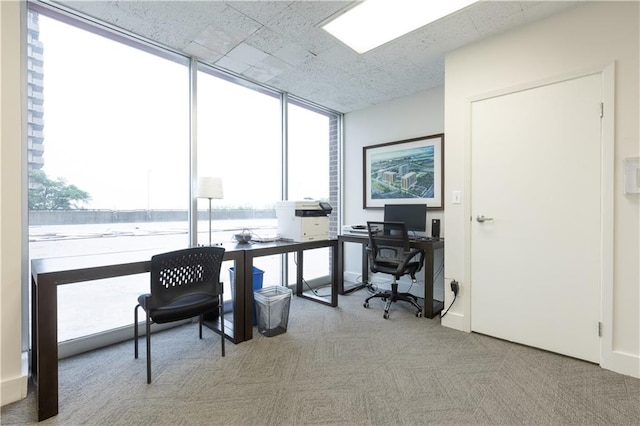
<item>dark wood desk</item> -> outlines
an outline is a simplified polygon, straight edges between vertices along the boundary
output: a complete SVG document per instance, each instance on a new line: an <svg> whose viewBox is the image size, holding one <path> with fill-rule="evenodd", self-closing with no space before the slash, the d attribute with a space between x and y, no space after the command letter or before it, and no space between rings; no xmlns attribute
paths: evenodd
<svg viewBox="0 0 640 426"><path fill-rule="evenodd" d="M57 287L60 285L150 272L151 258L154 254L169 251L166 248L162 250L148 250L117 253L32 260L31 265L32 315L32 338L31 372L36 394L36 401L39 421L55 416L58 412L58 353L57 330ZM296 252L298 257L296 296L308 299L334 307L337 306L338 283L337 266L337 239L306 242L285 242L259 243L248 245L225 244L224 260L234 261L236 274L233 317L230 321L225 315L225 336L234 343L239 343L253 338L253 258L263 256ZM332 248L331 269L332 278L330 302L303 294L303 252L307 250L326 247ZM219 330L219 323L215 320L204 322L207 326Z"/></svg>
<svg viewBox="0 0 640 426"><path fill-rule="evenodd" d="M443 301L434 300L433 296L434 280L433 274L434 268L434 250L444 248L444 240L439 240L433 241L411 240L411 247L419 248L425 250L425 255L423 271L424 279L424 296L423 317L429 318L433 318L440 313L443 308ZM358 285L348 289L344 289L344 245L346 242L362 244L362 278L365 283L369 281L369 264L366 249L368 242L368 237L364 235L340 235L338 238L338 275L339 279L338 292L341 294L347 294L360 289L364 288L367 284Z"/></svg>
<svg viewBox="0 0 640 426"><path fill-rule="evenodd" d="M256 257L266 256L293 252L297 253L296 292L296 296L310 300L333 307L336 307L338 303L338 290L339 276L337 272L337 255L338 241L334 239L329 240L323 240L303 242L287 242L281 241L269 243L255 243L247 246L244 251L244 278L245 294L249 295L245 299L244 311L245 315L244 322L245 326L244 331L244 336L245 340L251 340L253 333L253 321L252 316L254 299L253 296L253 262ZM314 297L303 293L303 273L304 251L313 249L324 248L331 247L331 298L329 302L318 297Z"/></svg>
<svg viewBox="0 0 640 426"><path fill-rule="evenodd" d="M150 272L151 256L168 250L148 250L95 255L40 259L34 259L31 263L32 318L31 331L31 372L36 394L38 422L58 414L58 352L57 329L57 287L60 285ZM244 341L245 304L238 303L233 312L233 319L225 322L225 336L235 344ZM225 251L224 260L234 261L236 270L240 277L244 274L244 251L231 248ZM235 285L235 300L246 300L245 285ZM136 300L132 300L133 307Z"/></svg>

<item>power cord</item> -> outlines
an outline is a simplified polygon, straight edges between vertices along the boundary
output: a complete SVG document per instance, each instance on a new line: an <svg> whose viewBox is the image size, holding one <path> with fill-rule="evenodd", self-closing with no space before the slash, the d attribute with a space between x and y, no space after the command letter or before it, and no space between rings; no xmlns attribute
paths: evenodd
<svg viewBox="0 0 640 426"><path fill-rule="evenodd" d="M308 282L303 277L302 280L303 282L307 287L315 296L322 297L329 297L332 295L330 294L326 295L322 295L318 293L316 289L312 288ZM298 264L297 257L294 253L294 263L297 267Z"/></svg>
<svg viewBox="0 0 640 426"><path fill-rule="evenodd" d="M445 312L440 315L440 318L442 318L447 314L449 310L455 302L459 289L459 284L455 279L450 283L451 289L451 290L454 294L454 298L453 300Z"/></svg>
<svg viewBox="0 0 640 426"><path fill-rule="evenodd" d="M328 297L332 296L330 294L324 295L319 294L316 289L312 288L304 278L303 279L303 283L306 284L306 285L313 294L319 297Z"/></svg>

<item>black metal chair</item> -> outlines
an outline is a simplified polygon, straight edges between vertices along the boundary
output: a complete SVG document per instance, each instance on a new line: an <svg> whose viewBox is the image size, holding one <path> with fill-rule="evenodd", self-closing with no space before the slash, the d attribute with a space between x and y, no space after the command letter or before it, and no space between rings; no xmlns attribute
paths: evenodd
<svg viewBox="0 0 640 426"><path fill-rule="evenodd" d="M416 282L415 274L423 268L425 254L423 249L411 249L407 231L404 222L374 222L368 221L367 225L369 240L367 248L370 270L375 273L379 272L392 275L393 279L390 290L380 291L367 298L364 303L365 308L369 308L369 301L374 298L381 298L386 302L383 317L389 319L389 311L391 304L397 301L404 301L410 303L417 309L416 316L421 318L424 310L418 303L418 298L410 293L399 293L397 280L402 276L409 275L414 283Z"/></svg>
<svg viewBox="0 0 640 426"><path fill-rule="evenodd" d="M225 249L221 247L196 247L166 253L153 256L151 260L151 278L150 293L140 295L134 313L135 358L138 359L138 308L142 306L146 314L147 383L151 383L151 358L150 327L151 323L165 323L183 320L199 316L199 336L202 340L203 317L205 313L214 312L218 307L219 311L220 336L222 356L224 357L225 351L223 300L223 285L220 281L220 271Z"/></svg>

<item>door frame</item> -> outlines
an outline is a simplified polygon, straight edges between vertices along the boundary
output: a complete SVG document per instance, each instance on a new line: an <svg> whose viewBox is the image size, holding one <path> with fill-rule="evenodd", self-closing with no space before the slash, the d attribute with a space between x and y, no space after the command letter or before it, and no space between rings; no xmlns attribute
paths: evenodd
<svg viewBox="0 0 640 426"><path fill-rule="evenodd" d="M469 189L465 197L464 210L464 217L470 219L464 221L464 281L472 285L471 260L471 233L472 219L471 193L473 189L471 167L471 113L472 103L527 90L600 73L602 81L602 101L604 105L604 112L601 123L601 242L600 312L599 316L601 324L600 357L600 364L603 368L614 369L613 328L613 279L614 227L614 146L615 136L614 132L615 112L615 63L610 63L499 89L468 98L466 102L464 140L465 151L464 170L464 185ZM463 319L462 329L471 333L471 298L466 296L463 300L463 311L467 313Z"/></svg>

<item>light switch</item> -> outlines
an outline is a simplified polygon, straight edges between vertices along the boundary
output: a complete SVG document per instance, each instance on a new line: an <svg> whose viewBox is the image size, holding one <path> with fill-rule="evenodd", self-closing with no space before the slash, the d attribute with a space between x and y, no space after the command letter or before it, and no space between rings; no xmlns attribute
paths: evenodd
<svg viewBox="0 0 640 426"><path fill-rule="evenodd" d="M461 204L461 191L453 191L452 194L452 203L455 204Z"/></svg>
<svg viewBox="0 0 640 426"><path fill-rule="evenodd" d="M636 157L634 158L627 158L624 160L625 172L625 194L640 194L640 157Z"/></svg>

